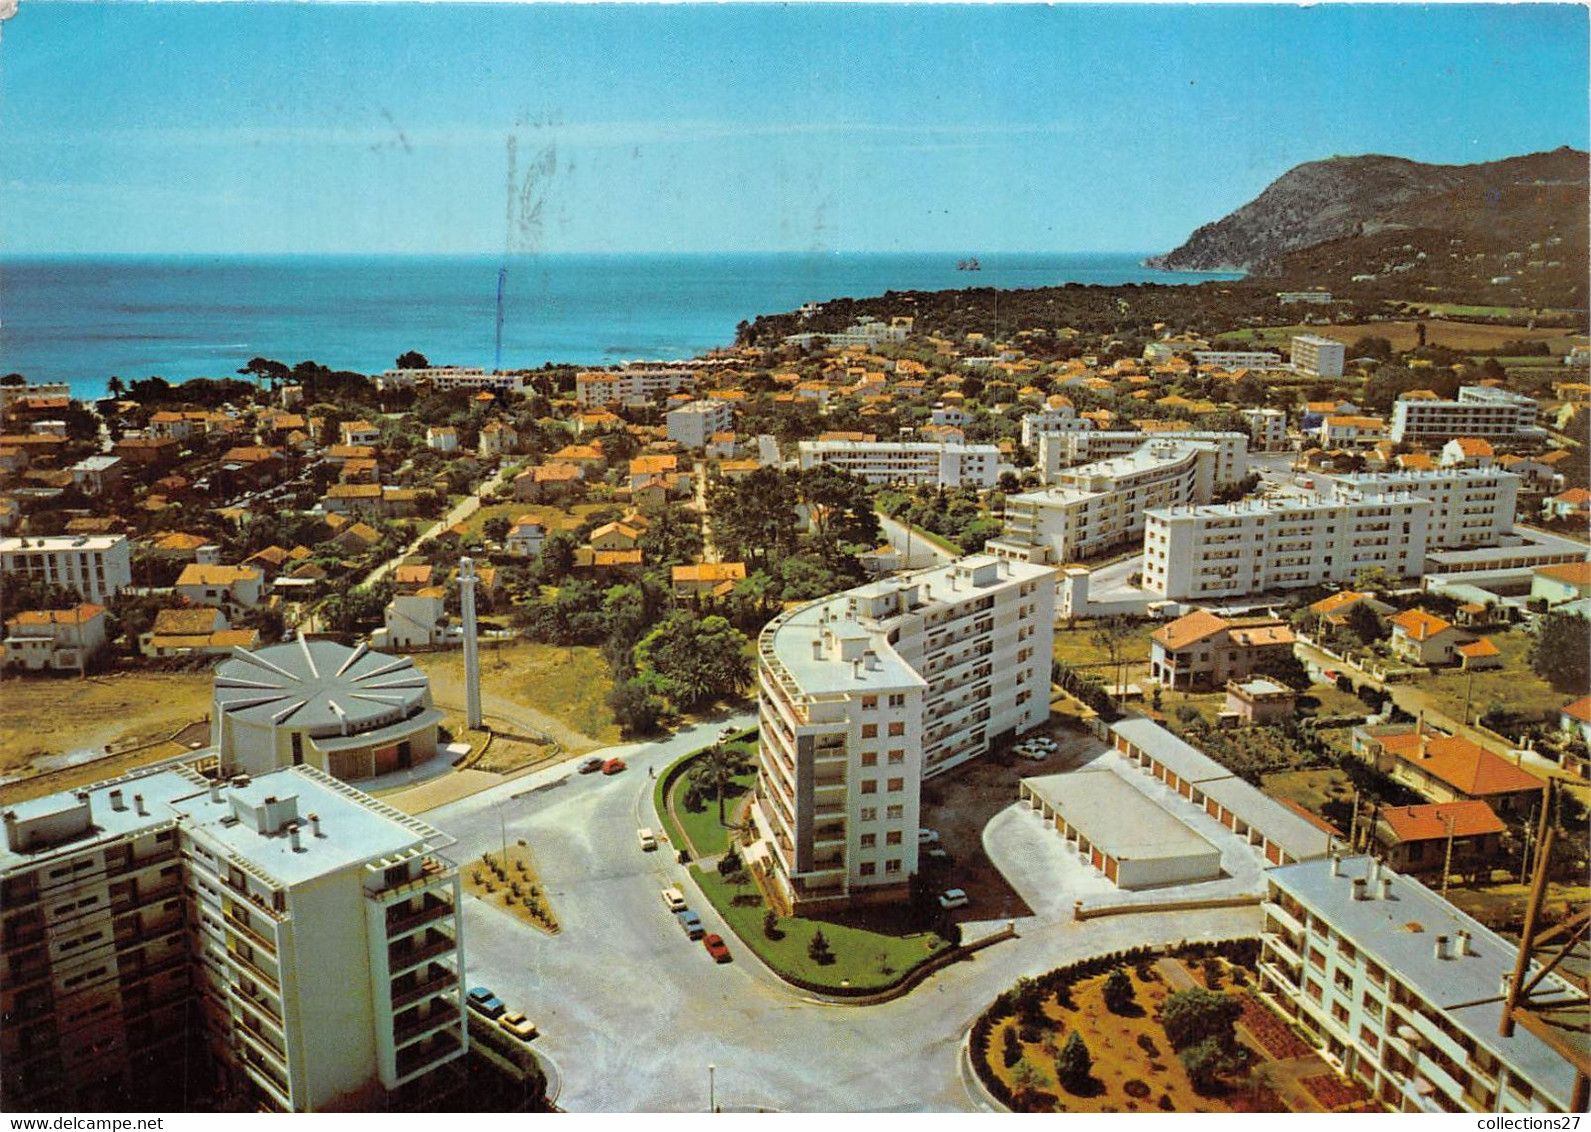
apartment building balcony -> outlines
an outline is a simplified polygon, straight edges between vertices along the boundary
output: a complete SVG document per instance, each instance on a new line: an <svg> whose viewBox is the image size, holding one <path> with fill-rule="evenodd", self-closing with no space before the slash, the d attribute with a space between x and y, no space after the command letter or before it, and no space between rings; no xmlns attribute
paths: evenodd
<svg viewBox="0 0 1591 1132"><path fill-rule="evenodd" d="M265 1054L246 1044L236 1051L237 1064L257 1087L261 1089L267 1099L284 1111L289 1111L293 1108L287 1074Z"/></svg>
<svg viewBox="0 0 1591 1132"><path fill-rule="evenodd" d="M427 935L423 941L417 942L413 936L406 937L400 942L389 944L388 953L388 964L389 974L397 975L418 967L433 959L456 952L457 948L456 940L451 935L433 926L427 929Z"/></svg>
<svg viewBox="0 0 1591 1132"><path fill-rule="evenodd" d="M818 774L812 778L814 792L826 792L845 791L847 783L846 775L842 771L838 773Z"/></svg>
<svg viewBox="0 0 1591 1132"><path fill-rule="evenodd" d="M399 1050L396 1059L396 1069L400 1083L428 1071L460 1054L463 1048L459 1034L450 1030L442 1030L419 1042Z"/></svg>
<svg viewBox="0 0 1591 1132"><path fill-rule="evenodd" d="M239 916L229 913L223 919L226 928L238 934L255 947L263 950L270 956L274 958L277 953L277 944L273 938L268 938L254 929L251 924Z"/></svg>
<svg viewBox="0 0 1591 1132"><path fill-rule="evenodd" d="M421 975L406 975L393 982L390 996L392 1009L398 1011L434 996L456 989L459 981L457 972L441 964L433 964Z"/></svg>
<svg viewBox="0 0 1591 1132"><path fill-rule="evenodd" d="M365 898L386 904L406 899L425 890L450 884L456 873L456 866L446 858L438 854L425 854L420 859L420 872L412 876L409 869L412 857L401 866L385 866L380 862L374 862L366 866L367 875L380 875L375 885L364 887Z"/></svg>
<svg viewBox="0 0 1591 1132"><path fill-rule="evenodd" d="M433 1006L427 1014L420 1014L418 1010L410 1011L411 1017L400 1016L394 1020L394 1044L401 1051L403 1047L445 1028L457 1026L462 1020L455 1000L449 1006L437 1007Z"/></svg>
<svg viewBox="0 0 1591 1132"><path fill-rule="evenodd" d="M1305 926L1299 915L1285 905L1275 901L1263 901L1261 907L1268 920L1273 920L1296 939L1301 940L1307 934Z"/></svg>
<svg viewBox="0 0 1591 1132"><path fill-rule="evenodd" d="M111 915L118 915L170 899L182 894L182 885L180 879L174 878L147 890L140 889L135 892L118 897L113 887L113 897L110 907Z"/></svg>
<svg viewBox="0 0 1591 1132"><path fill-rule="evenodd" d="M408 905L388 906L386 913L386 930L388 941L400 939L427 925L452 916L456 910L452 901L443 899L432 893L427 893L419 910L410 911Z"/></svg>
<svg viewBox="0 0 1591 1132"><path fill-rule="evenodd" d="M256 979L262 981L274 992L280 993L280 985L278 975L268 971L263 967L229 948L224 953L226 961L238 967Z"/></svg>
<svg viewBox="0 0 1591 1132"><path fill-rule="evenodd" d="M1303 963L1303 946L1299 937L1285 931L1270 931L1272 925L1267 924L1261 936L1262 942L1272 950L1278 957L1289 965L1301 967Z"/></svg>
<svg viewBox="0 0 1591 1132"><path fill-rule="evenodd" d="M276 1032L278 1039L285 1041L285 1032L280 1002L273 1000L260 991L248 991L238 984L229 984L226 988L226 996L235 1016L251 1015Z"/></svg>

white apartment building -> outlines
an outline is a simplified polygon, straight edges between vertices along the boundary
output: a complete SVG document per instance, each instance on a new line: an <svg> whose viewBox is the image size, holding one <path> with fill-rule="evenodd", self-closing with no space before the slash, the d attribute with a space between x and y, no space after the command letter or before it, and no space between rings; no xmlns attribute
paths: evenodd
<svg viewBox="0 0 1591 1132"><path fill-rule="evenodd" d="M1330 292L1316 291L1304 291L1302 292L1279 292L1276 296L1280 304L1285 305L1300 303L1327 305L1333 303L1333 298Z"/></svg>
<svg viewBox="0 0 1591 1132"><path fill-rule="evenodd" d="M1500 1035L1502 1000L1516 963L1516 947L1418 882L1365 857L1329 858L1290 864L1268 872L1259 984L1260 992L1316 1039L1325 1055L1392 1109L1404 1112L1522 1113L1583 1111L1585 1098L1575 1096L1575 1071L1570 1062L1522 1025L1509 1036ZM1577 1000L1571 984L1549 973L1539 988L1543 999Z"/></svg>
<svg viewBox="0 0 1591 1132"><path fill-rule="evenodd" d="M429 384L434 391L469 390L483 390L507 392L523 392L525 379L519 374L491 372L479 367L435 366L423 368L386 370L376 378L379 389L408 388L420 383Z"/></svg>
<svg viewBox="0 0 1591 1132"><path fill-rule="evenodd" d="M988 444L830 440L814 440L798 442L799 463L802 470L825 464L860 477L871 483L902 483L948 487L992 488L998 480L1000 454L997 446Z"/></svg>
<svg viewBox="0 0 1591 1132"><path fill-rule="evenodd" d="M1078 417L1075 408L1069 405L1059 405L1042 411L1024 414L1021 423L1021 444L1031 451L1037 448L1043 436L1049 434L1091 430L1091 421Z"/></svg>
<svg viewBox="0 0 1591 1132"><path fill-rule="evenodd" d="M729 403L710 399L690 403L668 412L666 419L668 439L691 449L704 449L715 433L732 431L735 413Z"/></svg>
<svg viewBox="0 0 1591 1132"><path fill-rule="evenodd" d="M1494 545L1513 530L1520 477L1497 468L1452 468L1421 471L1318 475L1315 479L1317 496L1324 501L1370 502L1387 495L1414 494L1431 502L1428 524L1427 547L1434 550Z"/></svg>
<svg viewBox="0 0 1591 1132"><path fill-rule="evenodd" d="M1149 509L1210 501L1214 494L1220 450L1215 443L1183 440L1179 438L1150 441L1129 454L1056 473L1057 486L1007 497L1004 529L999 538L987 542L989 552L1025 562L1062 565L1095 556L1141 536Z"/></svg>
<svg viewBox="0 0 1591 1132"><path fill-rule="evenodd" d="M1417 576L1423 568L1432 503L1418 495L1389 493L1360 501L1325 501L1313 498L1253 499L1229 504L1164 508L1147 513L1144 535L1143 587L1167 600L1220 601L1269 590L1351 582L1360 568L1381 567L1395 578Z"/></svg>
<svg viewBox="0 0 1591 1132"><path fill-rule="evenodd" d="M1063 483L1063 469L1086 463L1133 453L1151 441L1164 440L1190 441L1214 445L1217 449L1214 470L1216 486L1226 486L1240 481L1248 474L1247 459L1249 440L1243 433L1192 430L1161 433L1097 430L1040 435L1037 451L1039 473L1046 484Z"/></svg>
<svg viewBox="0 0 1591 1132"><path fill-rule="evenodd" d="M1239 411L1249 425L1251 443L1257 449L1267 451L1287 446L1287 425L1286 414L1282 409L1268 408L1247 408Z"/></svg>
<svg viewBox="0 0 1591 1132"><path fill-rule="evenodd" d="M1346 348L1344 344L1333 339L1317 335L1296 335L1291 340L1291 365L1296 371L1323 378L1339 377L1343 375Z"/></svg>
<svg viewBox="0 0 1591 1132"><path fill-rule="evenodd" d="M694 391L699 375L697 369L662 365L634 365L615 371L590 371L575 375L577 403L582 407L600 406L612 403L633 404L649 403L673 393Z"/></svg>
<svg viewBox="0 0 1591 1132"><path fill-rule="evenodd" d="M912 319L904 317L895 317L888 323L876 320L863 320L845 330L831 333L803 332L786 336L783 342L807 349L818 346L834 350L858 347L871 349L884 342L898 343L906 340L911 331Z"/></svg>
<svg viewBox="0 0 1591 1132"><path fill-rule="evenodd" d="M1456 437L1472 437L1490 440L1531 440L1544 438L1546 433L1537 426L1538 403L1532 398L1506 390L1485 386L1462 386L1455 400L1439 400L1427 398L1405 398L1395 402L1389 435L1393 441L1436 447Z"/></svg>
<svg viewBox="0 0 1591 1132"><path fill-rule="evenodd" d="M0 418L15 404L32 399L57 398L71 399L73 395L69 384L64 382L57 383L29 383L0 386Z"/></svg>
<svg viewBox="0 0 1591 1132"><path fill-rule="evenodd" d="M876 582L787 611L766 626L759 637L760 771L753 812L762 841L752 855L774 880L787 903L798 907L904 898L918 865L919 791L923 780L980 755L1047 718L1053 625L1054 570L976 554L939 567Z"/></svg>
<svg viewBox="0 0 1591 1132"><path fill-rule="evenodd" d="M132 585L129 544L125 536L62 536L9 537L0 539L0 576L8 581L24 578L75 589L85 601L103 605L111 596Z"/></svg>
<svg viewBox="0 0 1591 1132"><path fill-rule="evenodd" d="M441 1096L467 1047L457 870L439 851L451 841L434 828L304 766L223 784L182 767L137 773L84 789L18 803L4 812L6 841L0 855L4 923L0 1095L6 1110L177 1108L190 1060L207 1048L221 1084L240 1104L296 1111L396 1109Z"/></svg>
<svg viewBox="0 0 1591 1132"><path fill-rule="evenodd" d="M1266 370L1283 368L1280 355L1271 351L1226 351L1204 350L1193 352L1195 365L1217 367L1229 372L1241 369L1253 369Z"/></svg>

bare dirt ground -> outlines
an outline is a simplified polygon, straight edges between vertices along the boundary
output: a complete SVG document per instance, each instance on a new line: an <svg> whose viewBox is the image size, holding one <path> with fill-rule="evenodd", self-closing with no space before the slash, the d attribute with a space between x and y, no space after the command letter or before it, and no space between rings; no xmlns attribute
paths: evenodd
<svg viewBox="0 0 1591 1132"><path fill-rule="evenodd" d="M44 792L113 776L133 767L175 754L186 748L163 742L184 726L203 719L209 712L212 683L210 673L111 672L83 680L71 675L20 677L0 681L0 773L17 779L0 790L0 797L11 799L26 780L42 775L50 784ZM88 753L103 756L108 748L119 754L115 759L87 759ZM127 748L151 743L159 744L125 755ZM76 772L86 768L91 777L83 779Z"/></svg>

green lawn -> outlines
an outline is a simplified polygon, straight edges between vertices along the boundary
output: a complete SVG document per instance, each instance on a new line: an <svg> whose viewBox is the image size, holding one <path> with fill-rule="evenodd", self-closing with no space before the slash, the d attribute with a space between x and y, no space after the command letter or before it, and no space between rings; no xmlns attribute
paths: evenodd
<svg viewBox="0 0 1591 1132"><path fill-rule="evenodd" d="M1317 815L1326 801L1352 801L1352 785L1346 774L1340 770L1332 768L1280 772L1263 776L1262 791L1273 797L1292 801Z"/></svg>
<svg viewBox="0 0 1591 1132"><path fill-rule="evenodd" d="M1434 696L1436 709L1456 720L1463 721L1467 696L1472 723L1494 705L1526 716L1555 714L1571 697L1555 690L1531 670L1528 659L1533 637L1518 630L1487 634L1502 654L1503 668L1487 672L1466 673L1455 669L1445 669L1415 678L1413 685Z"/></svg>
<svg viewBox="0 0 1591 1132"><path fill-rule="evenodd" d="M886 934L832 921L782 917L777 924L783 938L770 941L763 932L765 905L754 884L729 885L714 871L692 867L692 873L707 898L731 926L744 946L749 946L775 971L821 987L882 989L897 983L907 972L947 946L942 938L931 932ZM832 963L819 964L808 956L809 942L820 929L827 940L834 958ZM755 903L733 904L736 897L755 897Z"/></svg>
<svg viewBox="0 0 1591 1132"><path fill-rule="evenodd" d="M522 516L529 516L549 531L571 530L579 526L590 513L608 505L599 503L580 503L567 510L551 505L508 502L483 505L463 522L466 536L479 534L487 521L495 517L501 517L513 522Z"/></svg>
<svg viewBox="0 0 1591 1132"><path fill-rule="evenodd" d="M719 823L719 806L710 799L702 811L693 813L685 807L684 800L687 790L688 773L680 775L673 786L675 809L692 851L692 856L697 858L721 854L729 848L729 830ZM757 772L753 770L733 778L725 796L724 810L726 819L731 819L740 799L754 788Z"/></svg>
<svg viewBox="0 0 1591 1132"><path fill-rule="evenodd" d="M1072 628L1057 627L1054 634L1053 654L1055 659L1072 666L1093 665L1108 665L1110 657L1107 651L1091 640L1094 629L1090 623L1083 622ZM1147 664L1150 654L1150 636L1159 626L1153 622L1145 621L1134 626L1131 636L1122 645L1120 655L1125 662L1131 664Z"/></svg>

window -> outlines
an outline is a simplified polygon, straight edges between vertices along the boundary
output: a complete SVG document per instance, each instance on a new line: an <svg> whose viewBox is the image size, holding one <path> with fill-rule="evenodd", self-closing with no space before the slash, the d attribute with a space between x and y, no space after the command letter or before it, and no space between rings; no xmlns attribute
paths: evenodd
<svg viewBox="0 0 1591 1132"><path fill-rule="evenodd" d="M906 698L904 694L891 694L888 698L888 706L893 709L896 708L902 708L905 706Z"/></svg>
<svg viewBox="0 0 1591 1132"><path fill-rule="evenodd" d="M878 729L877 724L869 723L862 725L861 734L862 738L876 738L878 734Z"/></svg>
<svg viewBox="0 0 1591 1132"><path fill-rule="evenodd" d="M877 811L875 807L862 807L859 812L859 820L868 822L875 821L877 816Z"/></svg>
<svg viewBox="0 0 1591 1132"><path fill-rule="evenodd" d="M1331 1011L1334 1020L1343 1025L1347 1025L1349 1018L1349 1011L1347 1007L1339 1002L1334 1002Z"/></svg>
<svg viewBox="0 0 1591 1132"><path fill-rule="evenodd" d="M878 697L875 695L862 696L861 705L863 710L876 710L878 707Z"/></svg>
<svg viewBox="0 0 1591 1132"><path fill-rule="evenodd" d="M902 842L902 832L898 830L886 832L886 845L900 845Z"/></svg>
<svg viewBox="0 0 1591 1132"><path fill-rule="evenodd" d="M904 721L893 721L888 724L888 734L891 736L903 736L905 733L905 725Z"/></svg>
<svg viewBox="0 0 1591 1132"><path fill-rule="evenodd" d="M873 767L877 765L877 751L865 751L861 753L861 766L866 767Z"/></svg>
<svg viewBox="0 0 1591 1132"><path fill-rule="evenodd" d="M886 815L888 820L900 820L903 816L903 805L896 804L888 806Z"/></svg>
<svg viewBox="0 0 1591 1132"><path fill-rule="evenodd" d="M866 877L870 877L876 874L876 862L862 862L859 866L859 875Z"/></svg>
<svg viewBox="0 0 1591 1132"><path fill-rule="evenodd" d="M1383 1005L1367 991L1362 997L1362 1003L1365 1013L1373 1019L1380 1020L1383 1015Z"/></svg>
<svg viewBox="0 0 1591 1132"><path fill-rule="evenodd" d="M872 833L865 833L860 835L859 842L860 848L865 849L871 849L876 847L876 834Z"/></svg>
<svg viewBox="0 0 1591 1132"><path fill-rule="evenodd" d="M904 778L889 778L887 788L889 792L899 792L904 789Z"/></svg>
<svg viewBox="0 0 1591 1132"><path fill-rule="evenodd" d="M1324 971L1325 967L1325 956L1323 952L1317 948L1311 947L1309 950L1308 958L1309 964L1319 970Z"/></svg>
<svg viewBox="0 0 1591 1132"><path fill-rule="evenodd" d="M1351 993L1353 985L1353 980L1349 974L1343 970L1339 969L1334 972L1334 983L1337 988L1345 992Z"/></svg>
<svg viewBox="0 0 1591 1132"><path fill-rule="evenodd" d="M902 749L896 749L888 752L888 761L889 765L903 765L906 752Z"/></svg>
<svg viewBox="0 0 1591 1132"><path fill-rule="evenodd" d="M1362 1026L1359 1035L1360 1042L1369 1050L1373 1052L1377 1050L1379 1045L1379 1039L1372 1029L1368 1026Z"/></svg>
<svg viewBox="0 0 1591 1132"><path fill-rule="evenodd" d="M886 861L885 870L887 874L899 874L902 870L902 863L901 859L891 859Z"/></svg>
<svg viewBox="0 0 1591 1132"><path fill-rule="evenodd" d="M1309 978L1305 983L1305 990L1309 997L1318 1003L1322 1001L1323 990L1320 984Z"/></svg>
<svg viewBox="0 0 1591 1132"><path fill-rule="evenodd" d="M876 794L878 787L878 782L874 779L866 779L861 782L860 794L869 795Z"/></svg>

